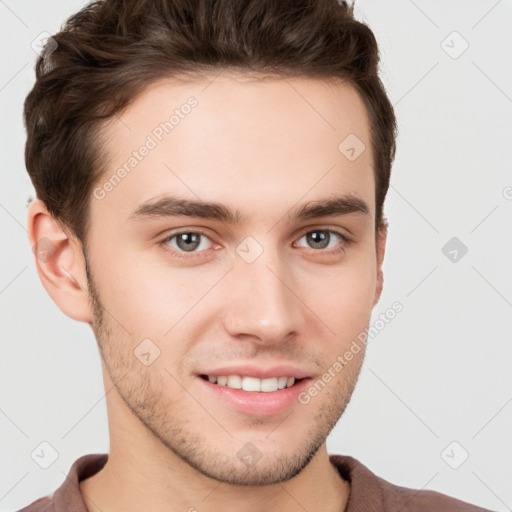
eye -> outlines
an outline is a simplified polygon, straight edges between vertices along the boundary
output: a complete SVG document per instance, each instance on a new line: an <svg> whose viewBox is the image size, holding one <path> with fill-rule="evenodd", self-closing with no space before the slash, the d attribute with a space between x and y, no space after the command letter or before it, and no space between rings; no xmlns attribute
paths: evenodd
<svg viewBox="0 0 512 512"><path fill-rule="evenodd" d="M204 239L210 240L206 234L200 231L182 231L177 233L173 233L160 242L164 247L175 255L180 257L185 253L191 253L193 254L205 250L205 246L209 245L203 243Z"/></svg>
<svg viewBox="0 0 512 512"><path fill-rule="evenodd" d="M201 231L183 230L183 231L172 233L159 243L174 256L180 258L188 258L187 253L191 257L207 250L209 245L205 240L212 242L206 233ZM338 254L345 250L352 240L345 235L337 231L329 229L315 229L303 233L299 240L305 238L307 243L315 252L330 255Z"/></svg>
<svg viewBox="0 0 512 512"><path fill-rule="evenodd" d="M317 251L324 252L327 254L336 254L343 251L353 241L345 235L337 231L328 229L314 229L316 230L311 230L303 234L300 239L305 238L307 243L313 249ZM334 250L325 250L333 247ZM330 245L332 241L335 245ZM338 239L338 243L336 243L336 239ZM340 239L342 243L339 242Z"/></svg>

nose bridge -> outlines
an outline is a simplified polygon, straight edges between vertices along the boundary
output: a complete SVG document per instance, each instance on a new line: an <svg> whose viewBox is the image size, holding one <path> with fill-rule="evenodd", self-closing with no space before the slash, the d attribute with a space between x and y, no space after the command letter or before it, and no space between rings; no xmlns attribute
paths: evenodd
<svg viewBox="0 0 512 512"><path fill-rule="evenodd" d="M238 247L233 269L230 273L228 285L230 300L224 316L226 329L234 336L242 334L255 336L262 342L268 343L277 342L287 337L291 333L302 330L304 320L300 302L293 290L294 286L292 273L279 248L260 245L260 250L250 239L246 245L242 244ZM261 253L254 260L257 252Z"/></svg>

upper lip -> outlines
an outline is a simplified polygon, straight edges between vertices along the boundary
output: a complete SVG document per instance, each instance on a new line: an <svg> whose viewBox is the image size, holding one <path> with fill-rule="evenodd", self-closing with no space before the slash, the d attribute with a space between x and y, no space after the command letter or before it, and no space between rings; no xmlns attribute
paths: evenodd
<svg viewBox="0 0 512 512"><path fill-rule="evenodd" d="M219 376L226 376L233 375L248 376L263 379L282 376L293 377L296 379L301 379L311 376L309 371L289 365L283 364L275 366L262 368L252 365L241 365L217 368L200 371L198 375Z"/></svg>

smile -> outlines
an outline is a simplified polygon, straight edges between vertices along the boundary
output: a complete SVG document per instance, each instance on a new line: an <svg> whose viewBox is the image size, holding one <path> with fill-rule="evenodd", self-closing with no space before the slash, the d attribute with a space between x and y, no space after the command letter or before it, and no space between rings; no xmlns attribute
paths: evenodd
<svg viewBox="0 0 512 512"><path fill-rule="evenodd" d="M291 387L295 384L296 380L294 377L288 377L284 376L261 379L255 377L235 375L224 376L224 375L217 376L201 375L200 377L214 384L221 386L225 386L234 389L240 389L251 392L272 392Z"/></svg>

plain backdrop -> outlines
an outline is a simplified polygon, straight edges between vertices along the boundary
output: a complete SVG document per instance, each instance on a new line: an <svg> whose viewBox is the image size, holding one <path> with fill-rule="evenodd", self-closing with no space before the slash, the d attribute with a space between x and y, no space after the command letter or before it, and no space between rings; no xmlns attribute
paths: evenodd
<svg viewBox="0 0 512 512"><path fill-rule="evenodd" d="M396 484L417 489L432 489L493 510L508 511L512 506L512 199L512 1L357 0L356 16L370 25L380 43L382 78L396 111L400 131L398 149L385 208L390 227L384 266L384 292L372 315L375 320L397 300L404 309L369 341L365 363L351 403L327 441L329 452L353 455L380 476ZM0 106L1 110L0 267L1 352L0 357L0 510L13 511L54 490L62 483L72 462L82 455L109 450L106 410L99 355L90 326L69 319L56 307L39 280L26 230L26 203L33 190L24 165L25 134L22 121L22 104L33 83L36 54L30 43L43 31L55 33L67 17L86 3L66 0L0 0ZM39 467L30 455L45 442L50 443L59 456L47 470Z"/></svg>

